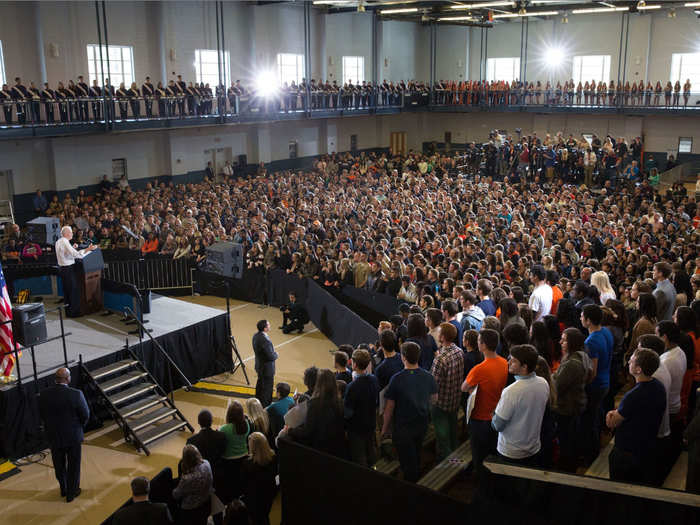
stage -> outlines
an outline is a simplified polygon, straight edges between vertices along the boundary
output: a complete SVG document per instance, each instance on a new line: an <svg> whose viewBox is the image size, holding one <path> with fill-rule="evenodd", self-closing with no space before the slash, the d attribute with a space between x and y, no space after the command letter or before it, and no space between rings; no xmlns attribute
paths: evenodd
<svg viewBox="0 0 700 525"><path fill-rule="evenodd" d="M105 316L100 313L96 313L76 318L64 318L63 322L66 335L66 347L69 367L76 365L81 354L84 363L88 364L92 361L123 348L127 341L130 346L139 344L138 334L128 334L136 329L137 325L122 322L123 316L115 313ZM152 331L151 335L156 339L164 335L201 322L222 314L221 310L193 304L152 293L151 312L144 315L144 320L150 321L144 326ZM35 347L35 352L38 378L54 373L57 367L64 366L63 344L60 338ZM33 380L33 371L31 353L30 349L24 349L19 361L19 373L23 382ZM48 338L61 335L58 311L54 311L46 314ZM45 298L45 310L52 310L57 304L55 298Z"/></svg>
<svg viewBox="0 0 700 525"><path fill-rule="evenodd" d="M143 316L152 335L191 382L232 369L232 360L226 311L153 294L151 304L151 312ZM102 315L98 313L63 321L66 335L66 352L72 375L72 386L85 386L79 365L80 357L89 370L104 366L124 358L126 343L142 359L149 371L166 391L177 389L185 384L175 373L169 374L166 360L160 354L145 334L140 346L138 334L129 334L137 325L120 322L121 314ZM36 394L53 382L53 372L64 364L63 341L59 338L34 348L38 381L34 380L31 350L24 349L18 365L21 382L0 386L0 457L17 458L44 448L45 444L36 407ZM47 316L47 337L52 338L61 334L58 312L49 312ZM48 298L45 305L46 311L56 307L56 299ZM90 390L84 390L92 408L96 399L90 399Z"/></svg>

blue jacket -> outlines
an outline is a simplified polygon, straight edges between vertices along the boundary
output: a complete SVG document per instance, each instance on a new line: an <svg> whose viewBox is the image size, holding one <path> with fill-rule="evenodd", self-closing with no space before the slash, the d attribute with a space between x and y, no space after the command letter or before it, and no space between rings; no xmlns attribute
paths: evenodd
<svg viewBox="0 0 700 525"><path fill-rule="evenodd" d="M88 421L90 413L88 406L82 391L62 384L56 384L41 392L39 400L39 411L45 427L46 434L52 448L66 448L81 443L84 435L83 429Z"/></svg>

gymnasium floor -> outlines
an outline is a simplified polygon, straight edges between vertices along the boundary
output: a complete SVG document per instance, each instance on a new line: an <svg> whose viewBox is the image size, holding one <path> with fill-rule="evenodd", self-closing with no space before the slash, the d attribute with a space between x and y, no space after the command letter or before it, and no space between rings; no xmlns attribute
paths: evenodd
<svg viewBox="0 0 700 525"><path fill-rule="evenodd" d="M131 478L141 475L151 478L167 465L176 472L177 463L189 432L173 434L159 441L152 447L150 457L140 453L124 442L122 432L109 420L105 426L86 435L82 450L81 495L70 504L60 497L49 453L29 458L33 463L19 465L21 472L0 482L0 505L3 523L15 525L44 524L97 525L104 520L130 496L129 482ZM272 327L270 336L279 355L275 380L289 382L293 389L303 389L303 370L312 364L321 367L332 368L333 358L329 351L334 348L333 344L310 323L304 333L284 335L277 327L283 322L281 312L276 308L261 309L255 304L231 301L232 330L240 353L246 362L249 379L253 388L256 380L251 340L257 320L268 319ZM222 425L229 396L204 393L177 391L175 397L177 405L196 429L197 413L203 408L209 408L213 412L215 425ZM207 382L229 385L246 385L240 368L234 375L223 374L207 379ZM225 299L203 296L182 298L182 300L225 310ZM271 518L273 525L280 522L279 497L273 507Z"/></svg>

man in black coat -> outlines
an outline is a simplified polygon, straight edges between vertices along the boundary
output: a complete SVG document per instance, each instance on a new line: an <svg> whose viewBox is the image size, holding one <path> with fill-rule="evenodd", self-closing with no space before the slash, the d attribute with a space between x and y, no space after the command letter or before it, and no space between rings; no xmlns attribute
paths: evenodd
<svg viewBox="0 0 700 525"><path fill-rule="evenodd" d="M295 292L289 292L289 304L280 308L283 313L283 325L279 328L286 334L298 329L298 333L302 333L304 326L308 321L308 313L304 307L304 306L296 302L297 297Z"/></svg>
<svg viewBox="0 0 700 525"><path fill-rule="evenodd" d="M203 458L208 460L213 470L215 469L225 450L226 446L226 435L222 432L211 428L213 420L211 412L206 409L202 409L198 416L198 423L200 427L200 431L187 440L187 444L195 445L200 452Z"/></svg>
<svg viewBox="0 0 700 525"><path fill-rule="evenodd" d="M143 524L156 525L163 525L173 523L173 521L167 506L165 503L156 503L149 501L149 495L150 485L148 480L144 477L138 477L133 479L131 483L132 495L132 504L118 510L114 515L112 519L112 525L139 525Z"/></svg>
<svg viewBox="0 0 700 525"><path fill-rule="evenodd" d="M275 366L275 361L278 356L269 337L270 323L266 320L260 320L257 324L257 328L258 332L253 336L252 343L255 355L255 370L258 376L256 387L256 395L263 407L267 407L271 402L274 382Z"/></svg>
<svg viewBox="0 0 700 525"><path fill-rule="evenodd" d="M66 368L59 368L55 374L55 385L46 389L41 393L39 401L39 409L50 445L55 474L60 486L61 494L70 502L81 493L79 485L80 477L81 445L83 438L83 429L89 418L90 412L82 391L70 387L70 371Z"/></svg>

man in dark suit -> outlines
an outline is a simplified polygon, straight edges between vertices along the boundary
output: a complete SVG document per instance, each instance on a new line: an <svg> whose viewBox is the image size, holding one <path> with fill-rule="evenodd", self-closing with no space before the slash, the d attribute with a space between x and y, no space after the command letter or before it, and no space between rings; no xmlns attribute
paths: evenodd
<svg viewBox="0 0 700 525"><path fill-rule="evenodd" d="M296 302L296 293L292 291L289 294L289 304L281 307L281 311L283 312L283 325L279 328L286 334L298 329L298 333L302 333L304 326L308 321L309 316L304 306Z"/></svg>
<svg viewBox="0 0 700 525"><path fill-rule="evenodd" d="M144 524L163 525L173 523L173 521L167 506L165 503L156 503L149 501L149 495L150 485L148 480L144 477L138 477L133 479L131 483L132 495L132 504L118 510L114 515L112 519L112 525L139 525Z"/></svg>
<svg viewBox="0 0 700 525"><path fill-rule="evenodd" d="M269 337L270 323L266 320L260 320L257 324L257 328L258 332L253 336L252 342L255 355L255 370L258 376L256 387L256 395L263 407L267 407L271 403L273 386L274 385L275 361L278 356Z"/></svg>
<svg viewBox="0 0 700 525"><path fill-rule="evenodd" d="M80 494L81 490L79 486L80 477L81 445L83 438L83 429L89 418L90 412L82 391L70 387L70 371L66 368L59 368L55 374L55 385L44 390L40 395L39 404L40 413L50 445L55 474L60 486L62 496L66 497L68 503Z"/></svg>
<svg viewBox="0 0 700 525"><path fill-rule="evenodd" d="M211 412L206 409L202 409L198 416L198 423L201 428L199 432L188 439L187 444L195 445L200 452L203 458L208 460L213 470L215 469L225 450L226 446L226 435L222 432L211 428L213 420Z"/></svg>

